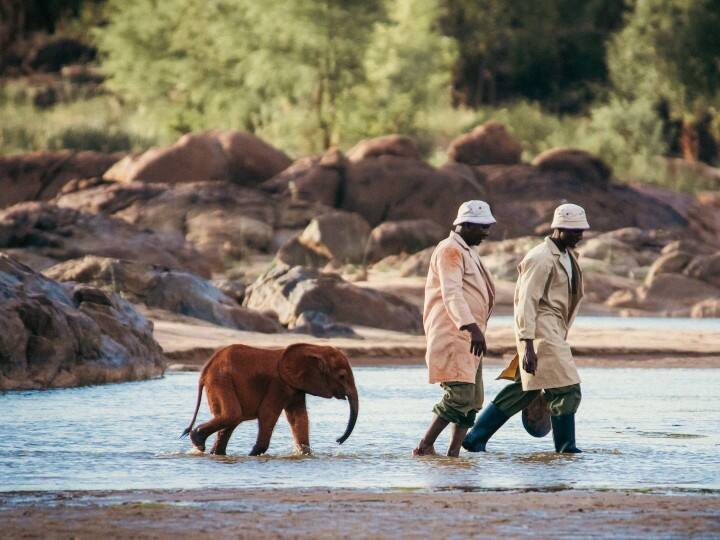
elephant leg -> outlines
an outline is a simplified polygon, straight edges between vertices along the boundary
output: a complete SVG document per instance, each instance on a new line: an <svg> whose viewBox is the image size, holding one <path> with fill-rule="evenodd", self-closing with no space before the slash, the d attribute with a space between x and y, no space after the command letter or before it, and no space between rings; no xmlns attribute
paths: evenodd
<svg viewBox="0 0 720 540"><path fill-rule="evenodd" d="M296 451L302 454L308 455L312 453L309 444L309 424L306 406L305 394L304 393L292 401L285 409L286 416L290 425L295 444Z"/></svg>
<svg viewBox="0 0 720 540"><path fill-rule="evenodd" d="M242 413L241 406L234 389L231 385L215 386L208 389L208 401L213 417L210 421L200 425L190 433L190 437L193 444L201 451L205 451L205 442L208 437L219 430L231 429L226 438L228 438L234 429L242 420Z"/></svg>
<svg viewBox="0 0 720 540"><path fill-rule="evenodd" d="M267 400L267 399L261 406L258 415L258 433L256 442L249 455L254 456L262 455L267 451L274 428L284 407L282 403L274 399Z"/></svg>
<svg viewBox="0 0 720 540"><path fill-rule="evenodd" d="M210 453L216 455L226 455L226 450L228 442L236 426L229 428L224 428L218 431L216 440Z"/></svg>

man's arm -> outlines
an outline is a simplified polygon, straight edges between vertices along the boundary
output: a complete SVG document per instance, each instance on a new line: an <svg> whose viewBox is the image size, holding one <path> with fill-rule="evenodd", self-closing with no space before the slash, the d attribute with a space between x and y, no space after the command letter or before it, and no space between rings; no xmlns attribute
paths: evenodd
<svg viewBox="0 0 720 540"><path fill-rule="evenodd" d="M522 359L522 366L525 371L534 375L536 371L538 361L533 342L535 338L535 330L539 301L543 294L552 266L546 261L539 261L532 258L522 262L518 279L515 306L515 328L518 339L525 342L525 352Z"/></svg>
<svg viewBox="0 0 720 540"><path fill-rule="evenodd" d="M441 292L444 304L449 316L458 329L470 332L471 336L470 352L477 356L485 354L487 349L484 335L477 324L465 299L462 288L462 282L464 270L462 253L453 248L446 248L438 253L436 261Z"/></svg>

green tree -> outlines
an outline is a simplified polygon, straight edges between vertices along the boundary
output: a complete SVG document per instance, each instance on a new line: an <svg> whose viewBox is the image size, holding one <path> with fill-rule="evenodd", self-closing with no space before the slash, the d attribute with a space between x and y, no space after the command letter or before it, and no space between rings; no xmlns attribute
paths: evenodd
<svg viewBox="0 0 720 540"><path fill-rule="evenodd" d="M211 127L231 127L257 131L293 111L300 111L300 124L307 126L304 135L314 134L319 139L313 146L327 147L337 139L339 109L344 106L352 88L364 80L363 58L374 23L383 17L381 0L267 0L261 3L253 0L175 0L172 5L151 0L110 0L108 24L96 33L112 88L122 95L140 104L174 130L180 132Z"/></svg>
<svg viewBox="0 0 720 540"><path fill-rule="evenodd" d="M346 109L344 124L347 131L346 136L352 142L363 136L374 136L391 133L418 134L422 129L427 113L450 105L451 85L451 71L456 55L456 46L453 40L441 34L438 25L439 6L437 0L396 0L388 6L389 19L376 25L364 59L365 81L357 86L354 92L354 106Z"/></svg>
<svg viewBox="0 0 720 540"><path fill-rule="evenodd" d="M714 0L636 0L633 11L627 17L625 28L613 38L609 48L608 63L614 88L625 99L637 99L641 97L653 97L657 102L668 101L676 114L682 114L697 107L718 106L720 86L720 3Z"/></svg>
<svg viewBox="0 0 720 540"><path fill-rule="evenodd" d="M442 0L442 24L445 32L458 41L460 52L454 71L455 101L460 104L475 106L520 97L543 101L552 108L573 112L592 99L594 86L606 84L605 44L607 37L621 24L625 0L589 0L581 2L574 0L488 0L481 2L473 0Z"/></svg>

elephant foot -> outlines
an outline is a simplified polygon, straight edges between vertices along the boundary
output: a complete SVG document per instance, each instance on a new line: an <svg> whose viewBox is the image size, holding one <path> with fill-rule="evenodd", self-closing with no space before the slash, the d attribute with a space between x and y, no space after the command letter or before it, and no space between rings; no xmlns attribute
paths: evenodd
<svg viewBox="0 0 720 540"><path fill-rule="evenodd" d="M205 439L199 434L197 430L192 430L189 435L192 443L195 448L201 452L205 452Z"/></svg>
<svg viewBox="0 0 720 540"><path fill-rule="evenodd" d="M295 445L295 453L299 455L312 455L312 451L309 445L301 444L299 445Z"/></svg>
<svg viewBox="0 0 720 540"><path fill-rule="evenodd" d="M421 442L412 452L412 457L427 456L436 455L436 453L433 445L426 445Z"/></svg>
<svg viewBox="0 0 720 540"><path fill-rule="evenodd" d="M250 453L247 455L252 456L259 456L263 454L267 451L267 447L263 447L256 445L252 448L252 449Z"/></svg>

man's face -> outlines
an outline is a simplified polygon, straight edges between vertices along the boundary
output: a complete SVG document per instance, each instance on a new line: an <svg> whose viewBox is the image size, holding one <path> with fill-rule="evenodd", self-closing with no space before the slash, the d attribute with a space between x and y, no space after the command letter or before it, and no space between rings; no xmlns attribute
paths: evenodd
<svg viewBox="0 0 720 540"><path fill-rule="evenodd" d="M469 245L479 245L488 236L491 225L487 224L467 223L460 224L460 230L458 231Z"/></svg>
<svg viewBox="0 0 720 540"><path fill-rule="evenodd" d="M559 229L559 237L564 244L570 248L574 248L583 238L584 230L580 229Z"/></svg>

